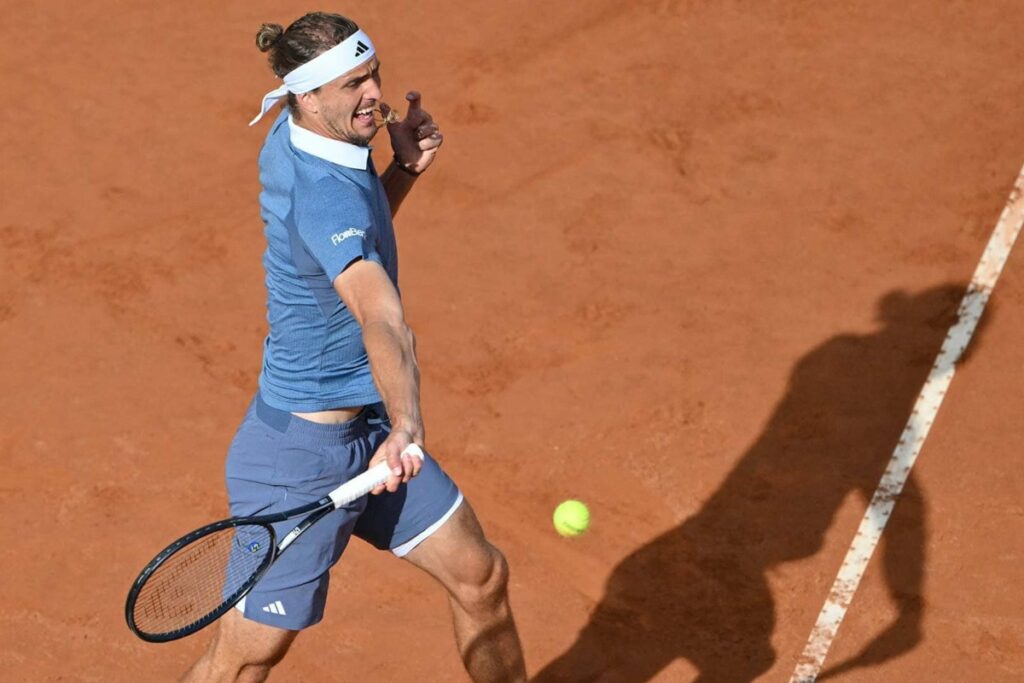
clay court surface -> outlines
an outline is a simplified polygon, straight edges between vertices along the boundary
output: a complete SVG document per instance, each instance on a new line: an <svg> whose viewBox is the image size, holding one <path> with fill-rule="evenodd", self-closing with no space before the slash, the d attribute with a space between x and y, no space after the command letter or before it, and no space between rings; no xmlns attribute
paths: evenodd
<svg viewBox="0 0 1024 683"><path fill-rule="evenodd" d="M12 681L170 681L204 649L211 632L160 647L135 640L124 624L123 599L136 573L160 547L191 528L226 515L222 458L256 385L265 331L256 155L268 126L245 127L274 81L252 39L261 21L289 22L311 8L350 13L376 40L390 101L417 87L447 136L438 163L420 182L397 218L404 301L418 338L429 449L456 478L513 567L512 598L535 681L788 681L1024 158L1024 13L1019 2L610 1L448 4L436 0L313 7L298 2L137 3L91 0L81 3L4 2L0 192L0 519L0 679ZM1024 427L1024 247L1017 245L829 656L822 677L834 681L1024 681ZM441 589L398 560L354 544L334 572L326 620L302 636L272 681L464 681ZM591 533L571 541L554 535L549 512L572 496L591 503ZM374 157L391 157L384 135Z"/></svg>

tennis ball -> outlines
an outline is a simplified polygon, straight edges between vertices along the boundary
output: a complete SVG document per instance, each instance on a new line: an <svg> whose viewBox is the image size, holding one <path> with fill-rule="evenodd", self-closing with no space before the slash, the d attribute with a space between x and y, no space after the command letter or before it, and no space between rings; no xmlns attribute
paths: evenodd
<svg viewBox="0 0 1024 683"><path fill-rule="evenodd" d="M553 516L554 527L559 534L566 537L577 536L585 532L590 524L590 511L584 503L576 500L567 500L558 505L555 510Z"/></svg>

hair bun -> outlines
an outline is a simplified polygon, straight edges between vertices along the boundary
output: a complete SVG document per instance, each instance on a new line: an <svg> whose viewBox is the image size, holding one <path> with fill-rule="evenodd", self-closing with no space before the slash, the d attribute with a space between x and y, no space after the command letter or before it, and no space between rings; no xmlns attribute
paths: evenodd
<svg viewBox="0 0 1024 683"><path fill-rule="evenodd" d="M284 33L284 29L281 25L275 24L266 24L262 24L256 35L256 44L261 52L268 52L280 40Z"/></svg>

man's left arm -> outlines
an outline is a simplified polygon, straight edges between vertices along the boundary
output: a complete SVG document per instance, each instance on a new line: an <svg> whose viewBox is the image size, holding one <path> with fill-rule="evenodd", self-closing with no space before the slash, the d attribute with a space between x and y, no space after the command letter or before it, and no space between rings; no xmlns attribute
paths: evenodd
<svg viewBox="0 0 1024 683"><path fill-rule="evenodd" d="M429 113L422 109L420 94L414 91L405 95L409 106L407 116L401 121L387 125L395 158L381 176L381 181L387 197L392 216L396 214L401 204L420 174L430 166L443 140L443 135Z"/></svg>

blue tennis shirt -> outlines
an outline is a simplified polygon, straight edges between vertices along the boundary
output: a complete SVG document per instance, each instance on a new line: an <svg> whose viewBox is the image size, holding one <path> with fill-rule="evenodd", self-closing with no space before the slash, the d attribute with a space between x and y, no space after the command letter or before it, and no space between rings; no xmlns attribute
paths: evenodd
<svg viewBox="0 0 1024 683"><path fill-rule="evenodd" d="M280 410L307 412L371 404L381 400L372 378L360 326L333 288L333 280L356 260L367 259L381 264L397 287L397 252L388 202L367 148L326 138L293 123L286 108L272 126L259 156L261 191L260 204L267 245L263 260L266 275L268 331L259 383L264 402Z"/></svg>

